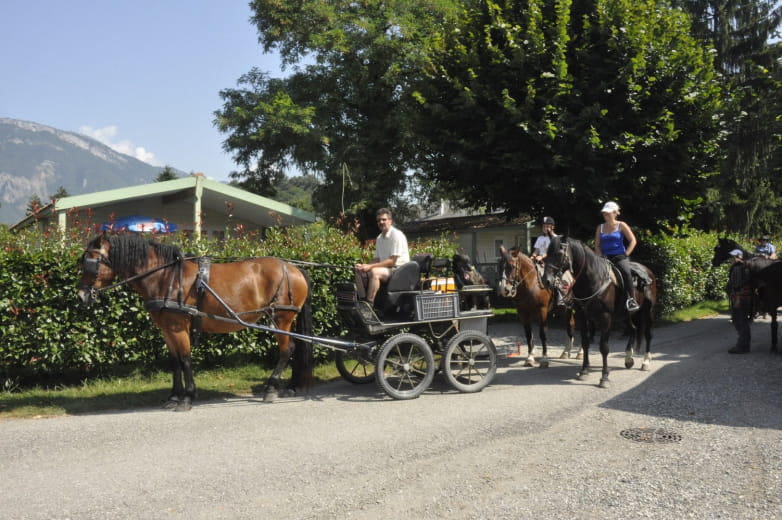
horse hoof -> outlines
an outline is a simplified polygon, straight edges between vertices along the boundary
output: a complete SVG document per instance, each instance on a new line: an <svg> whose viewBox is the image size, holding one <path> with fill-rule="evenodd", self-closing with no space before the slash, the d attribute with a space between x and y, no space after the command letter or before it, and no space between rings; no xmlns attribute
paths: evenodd
<svg viewBox="0 0 782 520"><path fill-rule="evenodd" d="M177 399L171 398L164 403L163 408L163 409L168 410L176 410L180 403L181 402Z"/></svg>
<svg viewBox="0 0 782 520"><path fill-rule="evenodd" d="M277 396L276 392L272 390L273 391L268 391L264 394L263 401L267 403L272 403L276 400Z"/></svg>
<svg viewBox="0 0 782 520"><path fill-rule="evenodd" d="M598 388L608 388L609 386L609 381L607 380L602 380L601 378L601 380L598 386L600 387Z"/></svg>
<svg viewBox="0 0 782 520"><path fill-rule="evenodd" d="M527 359L526 361L525 359L524 366L527 367L535 367L534 360Z"/></svg>
<svg viewBox="0 0 782 520"><path fill-rule="evenodd" d="M627 369L631 369L634 365L634 359L632 358L627 358L625 362L625 366Z"/></svg>
<svg viewBox="0 0 782 520"><path fill-rule="evenodd" d="M588 374L587 372L578 372L576 378L578 380L585 380Z"/></svg>
<svg viewBox="0 0 782 520"><path fill-rule="evenodd" d="M188 400L187 400L180 402L174 409L175 412L186 412L191 410L192 408L192 404L193 403Z"/></svg>
<svg viewBox="0 0 782 520"><path fill-rule="evenodd" d="M642 363L640 370L643 371L649 371L650 369L650 364L645 362L646 363Z"/></svg>
<svg viewBox="0 0 782 520"><path fill-rule="evenodd" d="M559 357L559 359L569 359L569 357L570 357L568 352L563 352Z"/></svg>
<svg viewBox="0 0 782 520"><path fill-rule="evenodd" d="M576 358L577 360L581 360L583 359L583 355L584 354L581 353L577 354Z"/></svg>
<svg viewBox="0 0 782 520"><path fill-rule="evenodd" d="M549 363L548 359L541 359L539 363L539 367L542 368L549 368Z"/></svg>
<svg viewBox="0 0 782 520"><path fill-rule="evenodd" d="M279 397L285 398L290 397L294 397L298 394L294 388L287 388L279 392Z"/></svg>

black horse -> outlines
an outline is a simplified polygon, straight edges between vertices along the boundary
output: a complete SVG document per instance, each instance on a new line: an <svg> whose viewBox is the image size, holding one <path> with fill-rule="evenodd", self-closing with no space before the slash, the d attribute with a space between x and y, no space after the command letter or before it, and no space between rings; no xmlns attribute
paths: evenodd
<svg viewBox="0 0 782 520"><path fill-rule="evenodd" d="M756 255L745 250L734 240L726 238L719 238L714 250L714 254L711 265L715 267L730 259L730 251L737 249L742 251L744 262L749 270L753 296L753 309L769 315L771 319L771 353L778 353L778 333L777 310L782 304L782 265L779 260L772 260L762 255Z"/></svg>
<svg viewBox="0 0 782 520"><path fill-rule="evenodd" d="M452 266L455 284L460 293L461 305L463 309L487 309L491 307L490 298L487 292L483 291L477 291L471 294L469 288L476 288L489 285L487 281L477 270L467 255L455 254L452 258Z"/></svg>
<svg viewBox="0 0 782 520"><path fill-rule="evenodd" d="M606 387L609 379L607 360L609 351L608 340L614 314L627 320L629 336L625 353L625 367L630 368L634 365L633 354L633 342L636 350L640 352L641 340L645 338L646 350L641 370L648 370L651 363L651 342L654 311L656 300L656 279L650 269L633 261L633 271L637 278L635 282L635 298L641 309L629 316L623 304L625 292L617 281L619 277L610 261L595 254L593 250L578 240L553 236L545 260L544 281L550 287L555 287L564 272L569 271L573 275L572 292L577 326L581 332L583 355L582 370L577 374L580 380L589 374L589 362L590 324L600 331L600 350L603 362L602 375L599 387Z"/></svg>

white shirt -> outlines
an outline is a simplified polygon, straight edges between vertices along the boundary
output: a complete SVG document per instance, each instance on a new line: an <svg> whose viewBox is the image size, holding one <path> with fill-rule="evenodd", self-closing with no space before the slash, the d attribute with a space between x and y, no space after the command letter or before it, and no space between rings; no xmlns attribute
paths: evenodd
<svg viewBox="0 0 782 520"><path fill-rule="evenodd" d="M376 257L381 261L389 258L393 256L397 256L395 266L400 266L410 261L407 239L404 233L392 226L386 234L380 233L376 240Z"/></svg>
<svg viewBox="0 0 782 520"><path fill-rule="evenodd" d="M550 244L550 237L544 234L539 236L534 244L533 251L536 249L539 255L543 256L547 254L547 251Z"/></svg>

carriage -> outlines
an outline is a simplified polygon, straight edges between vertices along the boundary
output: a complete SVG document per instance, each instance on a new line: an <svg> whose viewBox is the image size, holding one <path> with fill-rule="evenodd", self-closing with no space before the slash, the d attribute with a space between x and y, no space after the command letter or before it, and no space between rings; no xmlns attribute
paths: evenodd
<svg viewBox="0 0 782 520"><path fill-rule="evenodd" d="M336 364L341 375L355 384L375 381L384 392L395 399L415 399L428 388L439 369L454 388L462 392L478 392L490 383L496 371L497 351L487 332L487 319L493 314L488 302L489 286L467 286L454 290L429 277L431 269L448 265L448 260L435 260L429 255L419 256L396 270L377 296L375 308L358 299L353 282L336 283L337 311L348 333L343 339L313 336L309 276L293 262L273 257L251 258L213 265L208 257L187 257L175 246L161 244L135 235L102 235L92 240L81 259L82 275L77 293L83 304L90 305L100 292L126 283L141 295L153 322L161 329L172 361L173 387L166 406L175 410L190 410L196 393L190 349L197 345L200 331L226 333L247 327L275 334L281 356L265 387L264 400L272 401L278 393L287 395L307 385L312 373L312 345L317 344L336 350ZM292 377L287 389L281 389L281 373L292 359ZM273 326L256 323L266 316Z"/></svg>
<svg viewBox="0 0 782 520"><path fill-rule="evenodd" d="M489 384L496 371L497 353L495 345L487 335L487 321L492 314L488 296L492 289L484 285L453 286L446 277L430 277L430 268L443 269L450 263L447 259L433 259L431 255L417 255L413 260L398 268L379 292L374 307L357 298L355 284L351 282L339 282L336 288L337 312L356 343L346 348L337 347L336 364L341 375L350 382L360 384L375 381L384 392L395 399L409 399L417 397L430 386L436 371L440 370L452 387L461 392L477 392Z"/></svg>

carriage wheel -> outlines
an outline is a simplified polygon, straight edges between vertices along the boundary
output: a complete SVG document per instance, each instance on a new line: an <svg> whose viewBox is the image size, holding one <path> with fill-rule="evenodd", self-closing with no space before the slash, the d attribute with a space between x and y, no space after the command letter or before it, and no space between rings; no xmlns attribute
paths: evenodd
<svg viewBox="0 0 782 520"><path fill-rule="evenodd" d="M421 337L410 333L401 333L390 338L383 344L379 353L376 364L376 379L379 387L391 397L402 400L416 398L429 387L433 379L435 371L435 361L431 348Z"/></svg>
<svg viewBox="0 0 782 520"><path fill-rule="evenodd" d="M369 351L362 349L353 349L349 351L336 351L335 361L337 369L343 378L354 384L364 384L369 383L375 380L375 364L370 355Z"/></svg>
<svg viewBox="0 0 782 520"><path fill-rule="evenodd" d="M448 343L442 361L443 372L451 385L460 392L471 393L480 391L491 382L496 372L497 352L492 340L486 335L474 330L465 330L455 335Z"/></svg>

